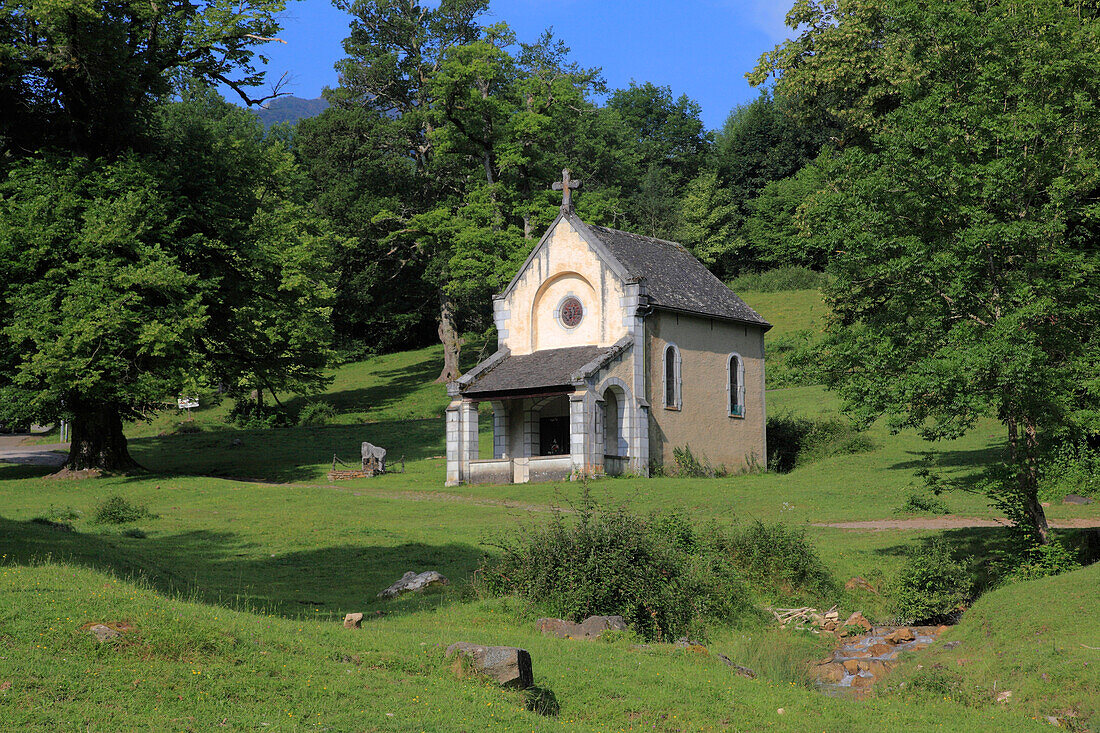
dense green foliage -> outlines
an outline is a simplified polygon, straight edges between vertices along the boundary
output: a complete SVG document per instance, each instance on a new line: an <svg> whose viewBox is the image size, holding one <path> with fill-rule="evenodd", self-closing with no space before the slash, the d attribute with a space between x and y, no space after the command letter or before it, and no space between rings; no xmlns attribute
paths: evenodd
<svg viewBox="0 0 1100 733"><path fill-rule="evenodd" d="M902 623L935 623L950 619L960 610L969 597L971 589L968 574L964 565L953 557L947 545L940 541L936 540L910 550L905 564L895 581L891 590L894 613Z"/></svg>
<svg viewBox="0 0 1100 733"><path fill-rule="evenodd" d="M802 29L798 37L765 56L751 78L758 83L775 74L775 95L795 107L806 123L826 121L839 129L837 140L814 161L828 185L801 205L805 232L820 250L833 253L830 304L835 313L825 376L863 423L888 414L892 425L918 428L931 440L960 435L981 415L993 414L1003 423L1009 446L1003 469L989 477L984 491L1038 542L1048 541L1048 527L1037 494L1045 445L1065 440L1076 441L1100 429L1100 251L1097 247L1100 180L1100 117L1097 113L1100 22L1056 0L985 3L847 2L801 0L788 20Z"/></svg>
<svg viewBox="0 0 1100 733"><path fill-rule="evenodd" d="M873 449L874 443L865 435L843 419L816 419L786 414L769 416L767 422L768 448L767 467L771 471L788 472L801 465L832 456L859 453Z"/></svg>
<svg viewBox="0 0 1100 733"><path fill-rule="evenodd" d="M578 622L591 615L620 615L633 631L646 638L669 642L686 635L701 636L707 621L735 622L754 615L748 589L725 551L727 540L719 531L699 532L681 515L670 514L641 517L623 508L600 510L586 495L577 509L575 522L557 512L549 523L500 544L501 557L489 559L480 569L482 587L490 594L515 594L551 614Z"/></svg>
<svg viewBox="0 0 1100 733"><path fill-rule="evenodd" d="M145 506L135 504L123 497L116 494L107 498L96 507L92 520L97 524L123 524L133 522L145 518L152 518L153 516Z"/></svg>

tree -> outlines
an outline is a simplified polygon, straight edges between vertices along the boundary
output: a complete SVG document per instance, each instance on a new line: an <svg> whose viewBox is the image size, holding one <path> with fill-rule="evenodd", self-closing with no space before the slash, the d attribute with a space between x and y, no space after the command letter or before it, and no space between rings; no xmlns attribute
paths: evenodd
<svg viewBox="0 0 1100 733"><path fill-rule="evenodd" d="M275 15L285 8L284 0L213 1L197 4L184 0L164 0L155 3L124 0L90 3L79 0L28 0L0 7L0 150L17 155L29 155L44 147L53 147L90 157L119 154L140 145L156 102L173 92L173 81L184 77L225 84L248 103L258 103L279 93L253 98L249 92L263 83L263 74L254 68L255 46L271 41L278 29Z"/></svg>
<svg viewBox="0 0 1100 733"><path fill-rule="evenodd" d="M836 318L831 332L831 386L838 389L852 413L864 422L886 413L893 428L915 427L928 439L956 437L973 426L978 417L992 413L1005 425L1007 448L1003 469L983 486L1017 524L1039 542L1049 542L1047 521L1037 496L1044 442L1100 430L1100 118L1095 105L1100 96L1100 25L1053 0L985 4L800 0L787 19L803 33L764 57L751 79L759 84L774 73L776 96L800 107L806 119L829 119L841 128L840 148L817 159L828 183L812 204L810 233L836 254L832 266L837 278L828 297Z"/></svg>
<svg viewBox="0 0 1100 733"><path fill-rule="evenodd" d="M329 328L327 265L331 235L293 196L295 169L290 155L280 143L263 139L262 125L248 112L224 103L210 92L185 92L184 101L155 110L150 144L160 155L127 154L114 160L55 155L16 162L0 189L0 257L3 279L0 302L0 412L21 421L66 418L72 421L72 443L66 469L126 470L135 466L126 448L122 422L160 408L198 386L249 384L262 391L311 388L323 383Z"/></svg>

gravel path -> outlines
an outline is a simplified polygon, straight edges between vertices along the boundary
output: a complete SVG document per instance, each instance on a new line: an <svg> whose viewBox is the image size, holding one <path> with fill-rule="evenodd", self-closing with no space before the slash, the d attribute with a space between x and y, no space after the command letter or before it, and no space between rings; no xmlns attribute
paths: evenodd
<svg viewBox="0 0 1100 733"><path fill-rule="evenodd" d="M27 435L0 435L0 462L49 466L61 466L67 458L68 444L22 445Z"/></svg>

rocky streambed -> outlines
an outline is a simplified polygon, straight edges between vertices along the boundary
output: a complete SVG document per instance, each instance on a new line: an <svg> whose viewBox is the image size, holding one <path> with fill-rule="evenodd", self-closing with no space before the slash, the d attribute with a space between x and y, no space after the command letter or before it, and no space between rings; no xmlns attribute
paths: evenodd
<svg viewBox="0 0 1100 733"><path fill-rule="evenodd" d="M905 651L919 651L934 643L947 626L916 626L912 627L875 627L865 634L845 638L831 656L815 665L812 672L820 690L826 694L864 696L869 692L871 686L897 665L899 655Z"/></svg>

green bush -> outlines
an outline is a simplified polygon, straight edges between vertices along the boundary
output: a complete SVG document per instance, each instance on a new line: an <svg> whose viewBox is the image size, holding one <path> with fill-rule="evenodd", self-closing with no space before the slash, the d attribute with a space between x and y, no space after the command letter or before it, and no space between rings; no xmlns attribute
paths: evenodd
<svg viewBox="0 0 1100 733"><path fill-rule="evenodd" d="M683 448L673 447L673 457L675 466L674 475L683 477L702 478L712 478L726 476L726 471L723 467L715 468L705 456L696 457L686 444Z"/></svg>
<svg viewBox="0 0 1100 733"><path fill-rule="evenodd" d="M829 457L870 451L874 449L874 444L868 437L846 422L838 419L816 420L787 414L767 417L767 428L768 469L773 471L788 472L799 466Z"/></svg>
<svg viewBox="0 0 1100 733"><path fill-rule="evenodd" d="M1026 544L1020 549L1005 557L1000 564L1006 569L1001 578L1001 583L1010 583L1031 580L1056 575L1080 568L1074 552L1061 542L1054 541L1044 545Z"/></svg>
<svg viewBox="0 0 1100 733"><path fill-rule="evenodd" d="M766 524L758 520L738 529L733 536L730 545L731 559L756 585L773 589L775 593L787 597L809 594L824 596L837 592L835 580L821 560L815 548L806 537L805 530L793 528L780 522Z"/></svg>
<svg viewBox="0 0 1100 733"><path fill-rule="evenodd" d="M767 341L767 385L769 389L822 384L823 376L821 369L822 362L819 352L821 341L820 336L812 330L805 329L794 332L769 337Z"/></svg>
<svg viewBox="0 0 1100 733"><path fill-rule="evenodd" d="M496 546L504 552L501 557L484 561L478 575L481 591L493 595L514 594L546 610L551 615L578 621L590 615L620 615L643 638L670 641L685 635L702 636L706 620L730 621L756 615L745 586L725 547L729 542L716 530L700 533L679 515L638 516L622 508L599 510L585 492L574 522L558 512L547 526L536 527Z"/></svg>
<svg viewBox="0 0 1100 733"><path fill-rule="evenodd" d="M122 524L139 520L145 518L150 518L154 517L145 506L133 504L121 496L112 495L97 506L93 521L98 524Z"/></svg>
<svg viewBox="0 0 1100 733"><path fill-rule="evenodd" d="M936 496L923 491L915 490L909 493L902 505L898 508L897 512L907 514L944 515L950 512L946 504Z"/></svg>
<svg viewBox="0 0 1100 733"><path fill-rule="evenodd" d="M932 623L950 619L968 598L971 590L969 577L965 565L953 558L948 548L942 541L936 540L911 551L892 588L891 608L900 621L906 623Z"/></svg>
<svg viewBox="0 0 1100 733"><path fill-rule="evenodd" d="M728 283L729 287L736 292L748 291L753 292L776 292L813 289L821 289L829 284L829 277L824 273L814 271L804 267L788 266L756 273L745 273L735 278Z"/></svg>
<svg viewBox="0 0 1100 733"><path fill-rule="evenodd" d="M57 522L64 522L79 519L83 517L83 512L68 505L61 507L56 507L51 504L50 508L45 515L46 519Z"/></svg>
<svg viewBox="0 0 1100 733"><path fill-rule="evenodd" d="M299 425L306 426L322 426L327 424L336 417L336 410L330 403L322 401L316 401L306 404L301 410L298 417Z"/></svg>

